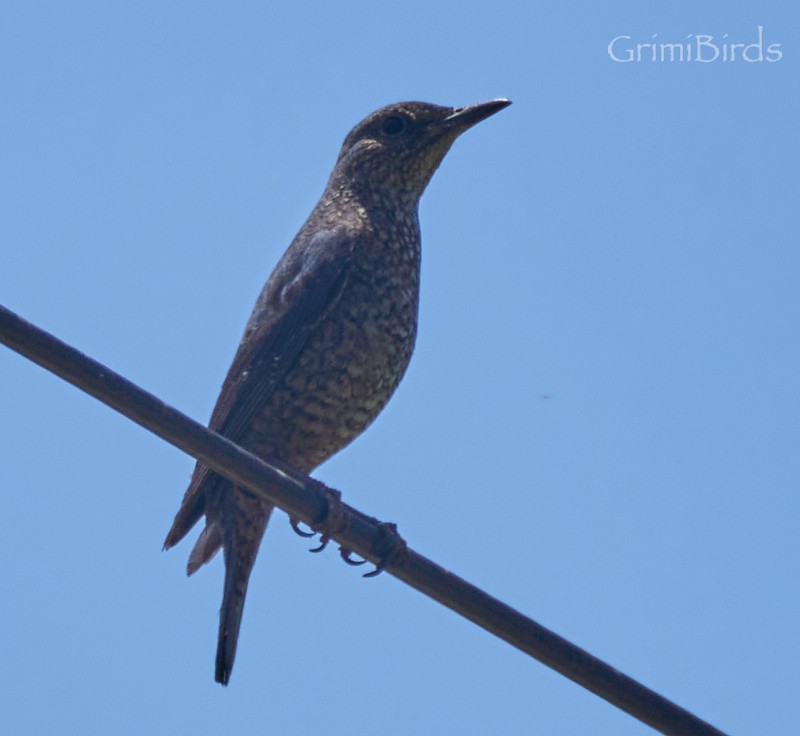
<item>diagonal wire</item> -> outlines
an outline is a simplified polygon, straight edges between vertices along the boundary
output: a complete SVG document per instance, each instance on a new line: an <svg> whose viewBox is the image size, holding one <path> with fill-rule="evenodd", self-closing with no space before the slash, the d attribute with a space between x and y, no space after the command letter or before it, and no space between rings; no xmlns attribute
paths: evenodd
<svg viewBox="0 0 800 736"><path fill-rule="evenodd" d="M110 369L88 357L0 305L0 342L69 382L199 460L239 486L244 487L312 527L328 514L331 489L294 469L270 465L149 394ZM663 734L670 736L726 736L721 731L464 580L410 549L385 567L389 573L524 652ZM381 550L386 544L386 525L342 503L340 523L332 536L339 544L376 563L381 563Z"/></svg>

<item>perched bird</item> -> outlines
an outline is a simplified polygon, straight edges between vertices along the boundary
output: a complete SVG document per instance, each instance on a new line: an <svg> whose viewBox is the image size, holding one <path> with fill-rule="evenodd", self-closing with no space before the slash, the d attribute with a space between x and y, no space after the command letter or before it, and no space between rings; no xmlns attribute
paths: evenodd
<svg viewBox="0 0 800 736"><path fill-rule="evenodd" d="M353 440L375 419L396 389L408 365L416 338L420 263L419 198L455 139L464 131L510 104L508 100L498 99L457 109L418 102L395 103L373 112L347 135L324 193L266 283L255 306L209 422L209 427L265 460L288 464L307 474ZM166 539L165 548L175 546L204 514L207 523L189 556L187 574L191 575L221 548L224 552L225 575L216 660L216 682L229 683L249 577L273 506L197 463L181 506Z"/></svg>

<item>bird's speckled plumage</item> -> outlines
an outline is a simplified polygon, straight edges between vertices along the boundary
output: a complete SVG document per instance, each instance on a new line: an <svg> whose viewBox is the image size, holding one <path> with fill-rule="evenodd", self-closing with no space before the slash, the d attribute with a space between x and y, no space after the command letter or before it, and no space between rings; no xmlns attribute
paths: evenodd
<svg viewBox="0 0 800 736"><path fill-rule="evenodd" d="M455 138L468 128L509 104L505 99L457 109L416 102L392 104L371 114L347 135L324 194L271 275L258 299L208 425L265 460L280 461L308 473L354 439L371 423L389 400L408 366L416 338L420 263L420 236L417 209L420 196ZM272 506L198 464L165 544L168 549L182 539L203 514L207 523L191 554L187 568L190 575L223 547L226 571L216 664L216 680L226 685L230 677L248 581Z"/></svg>

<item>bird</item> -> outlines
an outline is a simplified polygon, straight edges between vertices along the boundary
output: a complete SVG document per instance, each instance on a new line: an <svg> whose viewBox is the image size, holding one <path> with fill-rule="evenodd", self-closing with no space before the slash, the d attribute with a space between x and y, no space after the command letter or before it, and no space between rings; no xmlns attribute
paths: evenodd
<svg viewBox="0 0 800 736"><path fill-rule="evenodd" d="M347 134L322 196L276 266L259 295L207 426L268 462L284 463L307 474L360 435L383 409L403 377L411 357L417 333L420 269L420 231L417 202L457 136L512 103L503 98L456 108L421 102L399 102L380 108L360 122ZM266 501L243 489L198 462L163 548L175 547L204 515L206 524L190 553L186 570L190 576L222 549L225 569L214 679L225 686L231 677L249 578L273 507Z"/></svg>

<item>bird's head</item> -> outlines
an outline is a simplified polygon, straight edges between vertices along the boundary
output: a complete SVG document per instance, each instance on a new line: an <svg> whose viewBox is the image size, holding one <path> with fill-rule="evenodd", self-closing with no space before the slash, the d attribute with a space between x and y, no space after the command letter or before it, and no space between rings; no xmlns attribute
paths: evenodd
<svg viewBox="0 0 800 736"><path fill-rule="evenodd" d="M511 104L508 99L497 99L455 109L421 102L404 102L392 104L375 111L354 127L345 139L333 173L332 182L344 183L356 193L363 191L385 196L402 196L416 200L421 196L431 177L456 138L467 129Z"/></svg>

